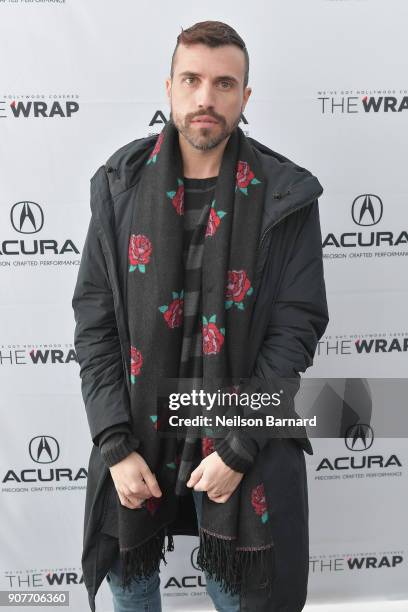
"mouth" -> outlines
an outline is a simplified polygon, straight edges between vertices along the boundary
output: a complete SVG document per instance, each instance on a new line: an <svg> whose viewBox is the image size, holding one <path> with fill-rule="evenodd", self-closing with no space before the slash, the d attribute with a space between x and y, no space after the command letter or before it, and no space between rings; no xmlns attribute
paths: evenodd
<svg viewBox="0 0 408 612"><path fill-rule="evenodd" d="M211 127L218 124L219 122L210 116L201 116L191 121L191 123L198 126L199 127Z"/></svg>

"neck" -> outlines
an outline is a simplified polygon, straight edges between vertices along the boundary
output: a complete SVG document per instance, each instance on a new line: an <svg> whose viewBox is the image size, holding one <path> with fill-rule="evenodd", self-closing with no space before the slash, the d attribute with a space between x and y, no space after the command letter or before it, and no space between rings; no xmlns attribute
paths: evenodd
<svg viewBox="0 0 408 612"><path fill-rule="evenodd" d="M187 178L206 178L218 176L224 151L229 138L229 136L218 145L212 149L206 150L197 149L190 144L179 131L179 141L180 149L183 165L184 176Z"/></svg>

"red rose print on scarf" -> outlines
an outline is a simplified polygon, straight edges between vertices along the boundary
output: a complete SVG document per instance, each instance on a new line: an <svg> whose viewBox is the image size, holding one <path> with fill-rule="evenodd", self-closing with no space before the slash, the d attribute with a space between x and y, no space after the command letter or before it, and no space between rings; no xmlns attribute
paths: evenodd
<svg viewBox="0 0 408 612"><path fill-rule="evenodd" d="M160 151L161 146L164 138L164 135L162 131L159 135L153 150L150 155L146 163L146 165L148 165L152 163L156 163L157 157Z"/></svg>
<svg viewBox="0 0 408 612"><path fill-rule="evenodd" d="M143 359L141 351L135 347L131 345L131 376L130 376L132 384L135 384L136 380L136 376L140 374L143 363Z"/></svg>
<svg viewBox="0 0 408 612"><path fill-rule="evenodd" d="M211 454L215 450L214 445L214 439L207 436L204 436L201 441L202 449L202 453L203 457L206 457Z"/></svg>
<svg viewBox="0 0 408 612"><path fill-rule="evenodd" d="M205 235L205 237L214 235L220 223L222 217L226 215L227 213L223 211L215 211L215 199L213 201L210 208L208 220Z"/></svg>
<svg viewBox="0 0 408 612"><path fill-rule="evenodd" d="M179 215L184 215L184 184L182 179L178 178L178 187L177 191L169 191L165 193L171 200L174 207L176 211Z"/></svg>
<svg viewBox="0 0 408 612"><path fill-rule="evenodd" d="M152 244L148 237L142 234L134 235L136 234L131 234L129 242L128 254L130 266L129 267L129 272L132 272L137 269L141 272L145 274L145 265L149 262L152 251Z"/></svg>
<svg viewBox="0 0 408 612"><path fill-rule="evenodd" d="M236 182L235 191L239 190L246 195L248 195L248 188L247 190L249 184L255 185L260 183L261 181L258 180L250 168L248 163L244 161L238 161L237 169L236 174Z"/></svg>
<svg viewBox="0 0 408 612"><path fill-rule="evenodd" d="M154 497L154 496L147 499L146 498L145 506L151 515L154 515L160 506L162 499L162 497Z"/></svg>
<svg viewBox="0 0 408 612"><path fill-rule="evenodd" d="M245 271L246 270L228 270L228 276L225 294L226 299L225 304L225 308L228 309L234 305L241 310L245 308L243 301L246 295L251 295L253 292L253 288Z"/></svg>
<svg viewBox="0 0 408 612"><path fill-rule="evenodd" d="M260 516L263 523L267 522L268 518L268 512L264 487L263 483L261 483L253 488L251 492L251 503L257 515Z"/></svg>
<svg viewBox="0 0 408 612"><path fill-rule="evenodd" d="M202 318L202 334L203 350L203 354L208 355L213 355L219 353L224 342L225 328L218 328L216 324L216 315L214 314L208 320L204 315Z"/></svg>
<svg viewBox="0 0 408 612"><path fill-rule="evenodd" d="M177 292L172 292L173 301L168 304L163 305L159 307L160 312L162 312L165 320L169 328L174 328L179 327L183 324L184 294L184 290L182 290L179 295Z"/></svg>

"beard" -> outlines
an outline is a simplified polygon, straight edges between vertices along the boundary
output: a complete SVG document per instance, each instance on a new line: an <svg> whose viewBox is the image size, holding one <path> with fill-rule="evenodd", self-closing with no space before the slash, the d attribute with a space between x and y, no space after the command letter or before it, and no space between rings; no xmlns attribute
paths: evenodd
<svg viewBox="0 0 408 612"><path fill-rule="evenodd" d="M173 114L173 109L170 110L170 121L172 121L176 128L184 137L190 145L199 150L209 150L216 147L228 137L229 137L238 125L241 118L241 112L235 120L230 125L226 122L225 118L212 112L191 113L182 118ZM200 115L207 115L212 117L219 122L215 128L197 127L192 126L191 122L196 119Z"/></svg>

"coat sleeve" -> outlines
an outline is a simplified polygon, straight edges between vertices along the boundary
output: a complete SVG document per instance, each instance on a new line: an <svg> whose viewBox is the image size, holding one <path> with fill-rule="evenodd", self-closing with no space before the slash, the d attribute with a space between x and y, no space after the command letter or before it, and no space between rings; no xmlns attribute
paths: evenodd
<svg viewBox="0 0 408 612"><path fill-rule="evenodd" d="M281 278L277 293L273 302L265 335L256 360L250 380L242 387L241 391L274 393L283 389L281 404L278 409L269 406L262 409L264 414L273 414L277 417L298 416L294 409L294 398L300 387L300 374L312 365L317 345L327 326L329 319L324 276L321 233L318 203L318 199L297 213L295 238L289 259ZM250 435L243 431L235 430L229 432L224 440L217 440L215 446L218 452L217 446L228 456L231 452L231 445L238 449L240 441L246 449L255 441L258 453L270 438L256 433L256 428L252 428ZM305 428L296 428L293 432L295 439L309 454L313 453ZM245 416L257 416L256 412L249 408L244 411ZM289 430L284 429L283 436L290 437ZM274 429L275 435L279 435L279 429Z"/></svg>
<svg viewBox="0 0 408 612"><path fill-rule="evenodd" d="M130 423L129 397L124 376L122 356L114 308L114 302L104 255L98 235L94 213L92 213L85 241L72 302L75 320L74 344L80 368L81 388L91 435L94 444L98 444L98 435L108 428L120 424Z"/></svg>
<svg viewBox="0 0 408 612"><path fill-rule="evenodd" d="M294 243L290 259L283 274L278 292L273 304L264 342L260 350L259 359L254 368L255 373L266 379L271 374L284 378L299 377L299 372L305 372L312 364L317 345L327 326L329 319L324 276L321 233L318 204L317 199L310 205L298 212L303 215L299 218L301 225Z"/></svg>

